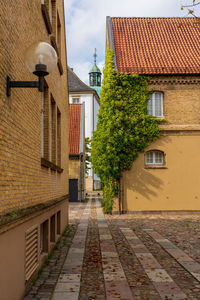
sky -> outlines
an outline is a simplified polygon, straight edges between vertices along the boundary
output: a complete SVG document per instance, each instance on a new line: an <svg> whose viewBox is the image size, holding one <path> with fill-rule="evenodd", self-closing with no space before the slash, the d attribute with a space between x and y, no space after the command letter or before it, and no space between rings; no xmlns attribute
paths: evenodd
<svg viewBox="0 0 200 300"><path fill-rule="evenodd" d="M65 9L67 50L68 65L71 67L81 80L88 84L88 73L94 62L94 58L93 56L95 47L97 50L97 64L102 71L103 69L105 58L106 26L106 16L117 17L174 17L187 16L186 10L182 11L180 6L188 3L188 0L64 0Z"/></svg>

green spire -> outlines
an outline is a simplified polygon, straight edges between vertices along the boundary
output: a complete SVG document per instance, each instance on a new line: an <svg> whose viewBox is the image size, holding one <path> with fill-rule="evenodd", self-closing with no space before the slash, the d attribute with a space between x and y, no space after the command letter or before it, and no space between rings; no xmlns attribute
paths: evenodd
<svg viewBox="0 0 200 300"><path fill-rule="evenodd" d="M96 66L98 65L95 65L90 69L89 74L92 73L101 73L100 69Z"/></svg>
<svg viewBox="0 0 200 300"><path fill-rule="evenodd" d="M96 62L97 54L96 49L95 47L94 60L94 64L92 68L90 69L89 74L92 73L101 73L100 69L97 67Z"/></svg>
<svg viewBox="0 0 200 300"><path fill-rule="evenodd" d="M92 68L90 69L89 74L89 78L90 86L95 88L96 87L101 87L101 72L99 68L97 67L96 62L97 55L96 51L96 47L95 49L94 58L94 64Z"/></svg>

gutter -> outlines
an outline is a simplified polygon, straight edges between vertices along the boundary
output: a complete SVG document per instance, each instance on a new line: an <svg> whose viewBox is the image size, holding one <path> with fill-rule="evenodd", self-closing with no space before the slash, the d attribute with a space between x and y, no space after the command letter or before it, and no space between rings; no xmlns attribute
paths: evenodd
<svg viewBox="0 0 200 300"><path fill-rule="evenodd" d="M108 43L109 49L111 49L112 50L114 54L114 59L113 57L114 61L115 69L117 70L116 58L115 54L114 39L113 34L112 19L110 16L107 16L106 19L106 23L108 38Z"/></svg>
<svg viewBox="0 0 200 300"><path fill-rule="evenodd" d="M82 201L82 187L84 193L84 178L85 174L83 172L83 188L82 185L82 161L84 157L84 139L85 135L84 135L85 113L85 103L82 103L81 108L81 114L80 131L80 152L79 156L80 162L80 201Z"/></svg>
<svg viewBox="0 0 200 300"><path fill-rule="evenodd" d="M82 200L82 161L83 153L80 153L79 159L80 161L80 203Z"/></svg>

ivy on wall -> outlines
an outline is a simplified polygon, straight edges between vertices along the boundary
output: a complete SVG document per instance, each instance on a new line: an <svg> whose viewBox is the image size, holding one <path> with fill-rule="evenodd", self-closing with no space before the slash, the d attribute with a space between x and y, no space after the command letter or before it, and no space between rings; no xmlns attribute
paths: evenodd
<svg viewBox="0 0 200 300"><path fill-rule="evenodd" d="M117 193L120 180L124 171L130 169L139 152L143 152L150 143L159 137L160 131L158 125L158 121L155 117L148 115L147 104L149 99L150 93L148 89L148 78L137 74L129 74L117 73L114 67L113 56L113 50L107 49L106 61L104 71L104 76L101 94L101 100L98 118L97 129L93 135L91 144L92 148L91 153L91 157L93 168L100 178L103 186L103 202L104 211L108 213L112 213L113 196Z"/></svg>

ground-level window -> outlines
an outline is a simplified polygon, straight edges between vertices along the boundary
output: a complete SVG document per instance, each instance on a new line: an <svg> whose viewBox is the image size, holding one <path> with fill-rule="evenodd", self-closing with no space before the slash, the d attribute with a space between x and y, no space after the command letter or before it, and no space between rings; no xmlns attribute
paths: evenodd
<svg viewBox="0 0 200 300"><path fill-rule="evenodd" d="M46 252L44 253L48 252L48 220L47 220L41 224L40 227L40 253Z"/></svg>
<svg viewBox="0 0 200 300"><path fill-rule="evenodd" d="M162 151L154 150L152 151L150 151L146 152L145 157L145 164L148 165L164 165L164 153Z"/></svg>
<svg viewBox="0 0 200 300"><path fill-rule="evenodd" d="M150 100L148 102L148 114L154 116L159 117L163 117L163 93L159 92L155 92L150 95Z"/></svg>
<svg viewBox="0 0 200 300"><path fill-rule="evenodd" d="M59 210L57 213L57 234L60 234L61 232L61 213Z"/></svg>

